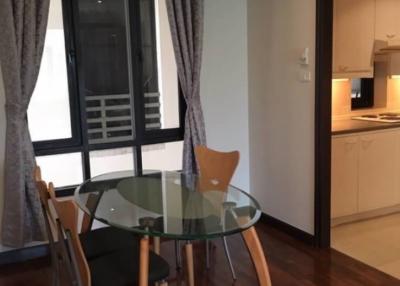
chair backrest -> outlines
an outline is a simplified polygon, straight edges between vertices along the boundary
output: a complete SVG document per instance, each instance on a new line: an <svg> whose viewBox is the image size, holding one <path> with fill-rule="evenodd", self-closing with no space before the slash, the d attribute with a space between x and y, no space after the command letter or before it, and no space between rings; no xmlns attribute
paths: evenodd
<svg viewBox="0 0 400 286"><path fill-rule="evenodd" d="M36 185L40 198L42 205L47 206L48 206L48 200L49 198L47 192L47 185L42 179L41 170L39 166L36 166L34 169L34 174L33 174Z"/></svg>
<svg viewBox="0 0 400 286"><path fill-rule="evenodd" d="M50 244L53 244L57 239L56 234L57 232L56 221L50 209L49 199L50 199L49 195L47 191L47 186L46 182L42 180L42 174L39 166L36 166L34 170L33 176L35 180L36 188L39 194L40 202L42 206L43 214L45 219L45 223L47 234ZM54 245L49 245L52 247Z"/></svg>
<svg viewBox="0 0 400 286"><path fill-rule="evenodd" d="M79 213L78 208L75 202L71 200L58 200L55 195L53 183L49 184L48 192L55 209L64 232L69 232L71 237L74 254L79 272L80 278L84 286L91 286L91 280L90 269L83 250L80 240L78 232L78 219Z"/></svg>
<svg viewBox="0 0 400 286"><path fill-rule="evenodd" d="M53 227L55 227L55 219L53 215L50 210L49 199L50 199L46 182L42 180L41 171L40 167L36 166L34 170L34 177L37 190L38 191L41 203L44 208L45 212L44 214L49 220Z"/></svg>
<svg viewBox="0 0 400 286"><path fill-rule="evenodd" d="M221 152L210 149L205 146L195 146L195 152L196 158L199 168L200 175L199 190L202 191L213 190L226 191L229 185L238 164L239 160L239 151L227 152Z"/></svg>

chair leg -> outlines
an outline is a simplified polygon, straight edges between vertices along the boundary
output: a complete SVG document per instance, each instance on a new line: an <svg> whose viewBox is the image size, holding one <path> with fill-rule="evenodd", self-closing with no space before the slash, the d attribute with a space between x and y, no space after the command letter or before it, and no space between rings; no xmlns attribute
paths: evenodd
<svg viewBox="0 0 400 286"><path fill-rule="evenodd" d="M42 209L44 216L45 225L49 242L50 255L52 267L52 286L59 286L60 284L59 269L59 261L57 247L56 243L53 236L52 230L46 208L42 204Z"/></svg>
<svg viewBox="0 0 400 286"><path fill-rule="evenodd" d="M58 270L54 269L53 273L52 274L52 284L50 285L55 286L59 286Z"/></svg>
<svg viewBox="0 0 400 286"><path fill-rule="evenodd" d="M56 251L54 241L51 240L49 244L50 244L51 261L52 267L52 286L58 286L60 285L59 268L59 260L58 255Z"/></svg>
<svg viewBox="0 0 400 286"><path fill-rule="evenodd" d="M205 244L206 250L206 268L209 269L210 269L210 244L209 240L206 240L206 246Z"/></svg>
<svg viewBox="0 0 400 286"><path fill-rule="evenodd" d="M233 280L237 280L236 274L234 269L233 266L229 251L227 242L226 237L222 237L225 253L226 256L229 264L230 269L232 274Z"/></svg>
<svg viewBox="0 0 400 286"><path fill-rule="evenodd" d="M69 232L65 234L66 238L64 241L64 234L60 222L57 218L57 230L59 239L57 243L57 247L60 252L60 256L57 261L59 264L60 260L65 264L62 264L66 267L62 270L67 274L68 278L67 278L70 285L76 285L81 286L82 284L80 276L79 271L76 264L76 260L71 242L69 239L71 237Z"/></svg>
<svg viewBox="0 0 400 286"><path fill-rule="evenodd" d="M177 270L181 269L182 265L181 258L182 257L181 254L181 249L180 242L179 240L175 240L175 252L176 264L176 268Z"/></svg>
<svg viewBox="0 0 400 286"><path fill-rule="evenodd" d="M71 267L73 270L74 275L75 275L71 285L78 286L83 286L82 280L80 274L79 275L80 272L77 260L74 249L72 244L72 240L70 231L66 231L66 239L68 250L69 256L70 254Z"/></svg>
<svg viewBox="0 0 400 286"><path fill-rule="evenodd" d="M52 277L52 285L54 286L58 286L60 285L59 268L59 262L57 257L56 260L54 263Z"/></svg>

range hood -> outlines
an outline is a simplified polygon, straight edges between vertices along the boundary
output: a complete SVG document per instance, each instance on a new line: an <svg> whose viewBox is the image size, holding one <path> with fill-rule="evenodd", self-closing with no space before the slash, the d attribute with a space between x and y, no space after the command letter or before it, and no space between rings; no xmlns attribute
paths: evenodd
<svg viewBox="0 0 400 286"><path fill-rule="evenodd" d="M385 42L381 41L376 41L375 44L376 50L374 60L376 64L386 65L387 75L392 77L400 75L400 41L398 40L392 41Z"/></svg>
<svg viewBox="0 0 400 286"><path fill-rule="evenodd" d="M382 48L376 53L379 54L385 54L396 53L400 53L400 45L395 45L391 46L388 46L384 48Z"/></svg>
<svg viewBox="0 0 400 286"><path fill-rule="evenodd" d="M375 48L376 54L385 54L396 53L400 53L400 40L396 40L392 39L394 40L383 41L379 40L376 40L374 44Z"/></svg>

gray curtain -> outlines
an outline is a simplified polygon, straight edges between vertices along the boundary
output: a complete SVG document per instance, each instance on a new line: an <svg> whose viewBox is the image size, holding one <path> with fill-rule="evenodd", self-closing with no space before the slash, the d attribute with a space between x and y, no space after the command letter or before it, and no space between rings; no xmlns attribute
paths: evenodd
<svg viewBox="0 0 400 286"><path fill-rule="evenodd" d="M183 171L186 173L197 173L197 166L194 153L194 147L198 145L206 145L206 139L204 121L200 98L200 76L202 59L204 15L204 0L166 0L169 20L178 72L180 83L187 106L187 111L185 117L185 129L183 159Z"/></svg>
<svg viewBox="0 0 400 286"><path fill-rule="evenodd" d="M22 247L27 242L35 240L42 240L44 236L43 220L40 203L33 179L33 171L35 164L35 159L27 122L27 110L38 76L43 49L48 17L49 5L49 0L0 0L0 61L4 83L6 99L6 117L7 121L6 140L5 173L4 204L2 228L2 244L13 247Z"/></svg>

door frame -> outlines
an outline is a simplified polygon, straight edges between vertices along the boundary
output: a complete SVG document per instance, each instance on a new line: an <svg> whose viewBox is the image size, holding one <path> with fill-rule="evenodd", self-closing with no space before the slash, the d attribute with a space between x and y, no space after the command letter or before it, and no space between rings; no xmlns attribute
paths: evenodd
<svg viewBox="0 0 400 286"><path fill-rule="evenodd" d="M321 248L330 247L331 209L331 130L332 84L333 22L333 0L316 0L316 41L315 96L315 196L315 210L314 215L315 235L314 237L316 246Z"/></svg>

